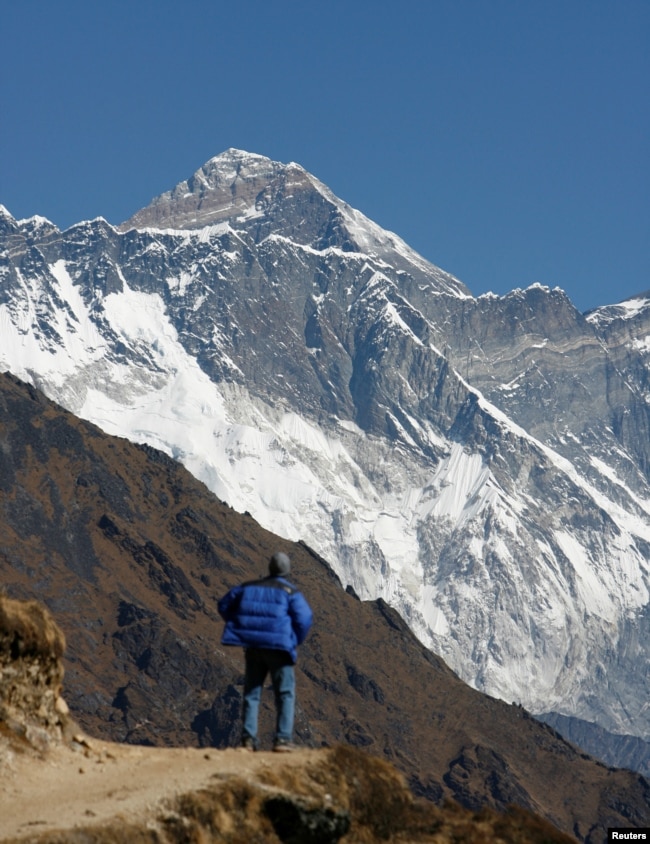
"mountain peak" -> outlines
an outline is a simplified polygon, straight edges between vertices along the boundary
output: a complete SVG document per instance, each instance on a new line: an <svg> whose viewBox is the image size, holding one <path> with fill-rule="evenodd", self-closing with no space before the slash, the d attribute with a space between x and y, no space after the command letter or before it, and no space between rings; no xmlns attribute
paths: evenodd
<svg viewBox="0 0 650 844"><path fill-rule="evenodd" d="M650 289L617 303L600 307L592 310L586 314L587 320L593 324L608 325L619 321L626 322L638 318L640 315L645 318L650 311Z"/></svg>
<svg viewBox="0 0 650 844"><path fill-rule="evenodd" d="M286 165L263 156L234 148L230 148L210 159L189 178L156 198L119 227L122 231L133 228L198 229L221 222L243 220L260 216L268 202L269 194L277 194L285 185L287 178L291 173L292 180L298 172L307 187L308 174L298 165L292 164Z"/></svg>
<svg viewBox="0 0 650 844"><path fill-rule="evenodd" d="M118 227L120 231L147 228L167 230L196 230L219 224L227 224L238 231L245 230L256 244L271 236L278 236L319 251L331 248L366 254L414 275L434 273L443 291L462 298L472 298L465 286L451 275L440 270L417 253L395 234L384 229L337 197L327 186L294 161L285 164L255 153L230 148L209 160L188 179L180 183L172 190L162 194Z"/></svg>
<svg viewBox="0 0 650 844"><path fill-rule="evenodd" d="M207 161L203 168L212 166L219 168L224 169L229 165L239 168L247 168L251 171L267 171L274 166L282 168L286 167L295 166L300 168L300 166L292 162L288 164L284 164L273 160L267 156L233 147L230 147Z"/></svg>
<svg viewBox="0 0 650 844"><path fill-rule="evenodd" d="M43 216L39 215L33 215L29 218L17 219L12 215L4 205L0 204L0 231L6 233L10 231L19 232L24 236L32 236L36 234L43 235L48 232L57 231L59 230L50 220Z"/></svg>

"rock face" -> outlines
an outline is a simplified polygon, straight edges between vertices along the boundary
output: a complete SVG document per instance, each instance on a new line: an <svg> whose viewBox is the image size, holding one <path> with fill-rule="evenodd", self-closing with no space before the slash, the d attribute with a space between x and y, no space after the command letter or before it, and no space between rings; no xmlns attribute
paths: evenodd
<svg viewBox="0 0 650 844"><path fill-rule="evenodd" d="M61 742L66 728L70 726L67 705L61 696L64 672L62 659L65 647L65 637L46 608L36 601L14 601L0 594L0 727L4 726L15 738L22 739L30 746L39 749L46 749L53 743Z"/></svg>
<svg viewBox="0 0 650 844"><path fill-rule="evenodd" d="M398 611L419 638L476 688L539 713L553 711L591 721L613 732L649 738L650 493L649 298L580 315L562 292L537 286L502 297L472 297L467 288L340 200L301 167L230 149L116 229L99 219L62 232L40 219L16 222L6 211L0 217L0 364L76 414L112 433L160 448L182 463L220 498L290 541L304 540L332 563L341 581L363 599L381 599Z"/></svg>
<svg viewBox="0 0 650 844"><path fill-rule="evenodd" d="M345 744L395 765L416 794L438 804L451 797L473 812L486 807L503 812L511 803L541 816L561 830L591 844L604 842L608 826L641 826L650 822L650 785L643 777L599 764L520 708L472 690L418 641L395 610L382 601L362 602L347 590L325 560L304 544L286 543L217 499L178 463L149 447L114 438L54 405L32 387L0 375L0 442L3 448L0 481L0 576L11 600L39 597L55 615L68 642L64 694L73 717L87 733L100 739L160 747L222 748L239 744L243 661L240 650L220 647L221 624L215 602L232 584L261 575L274 551L287 550L293 561L293 578L314 609L316 623L298 658L297 740L311 749ZM274 713L270 696L264 694L261 720L263 747L270 748Z"/></svg>

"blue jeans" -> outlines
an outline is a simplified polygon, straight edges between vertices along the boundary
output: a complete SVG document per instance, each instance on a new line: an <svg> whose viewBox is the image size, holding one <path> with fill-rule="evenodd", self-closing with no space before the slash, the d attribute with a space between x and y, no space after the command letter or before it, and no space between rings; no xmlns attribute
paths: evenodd
<svg viewBox="0 0 650 844"><path fill-rule="evenodd" d="M243 712L243 739L249 738L256 742L258 726L258 718L261 693L266 676L270 674L275 698L276 716L276 726L275 739L291 741L293 729L295 706L295 679L294 666L290 656L286 651L255 648L246 648L245 653L245 670Z"/></svg>

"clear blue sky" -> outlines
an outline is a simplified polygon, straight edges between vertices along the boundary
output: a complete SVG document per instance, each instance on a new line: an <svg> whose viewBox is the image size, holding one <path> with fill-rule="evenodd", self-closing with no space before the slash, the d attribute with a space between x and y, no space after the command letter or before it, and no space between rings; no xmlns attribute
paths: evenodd
<svg viewBox="0 0 650 844"><path fill-rule="evenodd" d="M4 0L0 14L0 200L17 219L41 213L62 228L99 215L116 224L194 172L208 159L231 146L303 165L343 199L401 237L431 261L458 276L477 295L488 290L501 293L536 282L564 288L580 310L613 302L650 288L650 0L329 0L325 2L270 0L104 0Z"/></svg>

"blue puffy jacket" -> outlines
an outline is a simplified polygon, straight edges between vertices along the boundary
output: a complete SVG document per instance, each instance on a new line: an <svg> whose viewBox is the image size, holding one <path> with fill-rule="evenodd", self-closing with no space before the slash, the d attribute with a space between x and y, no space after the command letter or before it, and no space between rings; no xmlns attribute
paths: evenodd
<svg viewBox="0 0 650 844"><path fill-rule="evenodd" d="M276 576L269 576L259 580L247 582L231 589L218 603L219 612L226 622L221 644L288 651L295 664L297 657L297 648L305 639L312 624L312 610L303 595L286 579Z"/></svg>

